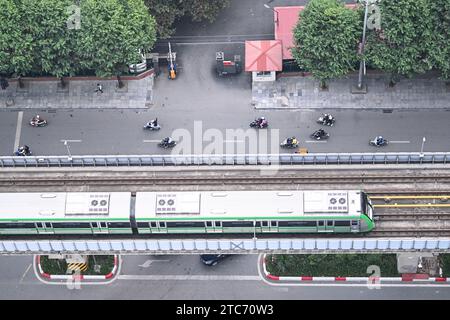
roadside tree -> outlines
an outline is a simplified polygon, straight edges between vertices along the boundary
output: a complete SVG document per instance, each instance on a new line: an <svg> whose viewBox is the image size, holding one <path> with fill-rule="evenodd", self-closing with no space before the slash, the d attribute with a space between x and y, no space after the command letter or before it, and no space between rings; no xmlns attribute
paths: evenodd
<svg viewBox="0 0 450 320"><path fill-rule="evenodd" d="M390 85L393 86L401 75L409 77L415 74L423 73L432 68L432 63L428 56L429 49L427 40L430 36L430 1L424 0L398 0L394 1L380 1L378 4L381 14L381 29L368 32L366 48L366 56L369 64L390 74Z"/></svg>
<svg viewBox="0 0 450 320"><path fill-rule="evenodd" d="M129 64L139 62L141 58L139 54L140 50L148 50L152 48L156 39L155 20L148 12L143 0L84 0L80 2L81 14L81 28L78 33L76 50L76 54L80 59L80 66L86 70L93 70L100 77L117 76L121 87L120 75L126 72Z"/></svg>
<svg viewBox="0 0 450 320"><path fill-rule="evenodd" d="M443 79L450 81L450 1L446 0L434 0L429 3L430 8L431 26L432 29L429 37L430 41L428 49L430 58L434 67L440 71Z"/></svg>
<svg viewBox="0 0 450 320"><path fill-rule="evenodd" d="M311 0L306 7L300 14L299 20L294 30L294 38L295 46L292 50L293 56L299 66L307 71L311 72L314 77L319 80L322 88L326 88L328 80L346 75L350 71L354 70L357 60L357 51L359 40L361 36L360 19L360 14L358 11L346 8L342 3L336 0Z"/></svg>

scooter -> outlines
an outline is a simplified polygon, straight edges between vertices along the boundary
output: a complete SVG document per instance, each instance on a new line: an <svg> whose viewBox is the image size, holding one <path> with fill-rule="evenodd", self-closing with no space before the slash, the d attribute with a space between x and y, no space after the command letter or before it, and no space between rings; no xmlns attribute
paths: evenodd
<svg viewBox="0 0 450 320"><path fill-rule="evenodd" d="M287 139L285 139L280 145L280 147L285 148L291 149L296 148L297 148L299 144L298 145L298 141L296 144L288 144Z"/></svg>
<svg viewBox="0 0 450 320"><path fill-rule="evenodd" d="M321 124L322 125L333 126L335 122L336 121L334 117L332 117L331 122L329 122L325 119L325 115L322 115L322 116L318 118L317 123Z"/></svg>
<svg viewBox="0 0 450 320"><path fill-rule="evenodd" d="M166 149L168 148L172 148L172 147L176 146L176 142L175 141L170 139L169 141L162 140L159 144L158 142L158 146Z"/></svg>
<svg viewBox="0 0 450 320"><path fill-rule="evenodd" d="M15 157L16 156L31 156L32 154L31 150L29 150L26 154L25 150L21 149L20 149L14 152Z"/></svg>
<svg viewBox="0 0 450 320"><path fill-rule="evenodd" d="M157 131L161 129L162 128L158 125L155 126L153 125L149 122L143 127L144 130Z"/></svg>
<svg viewBox="0 0 450 320"><path fill-rule="evenodd" d="M268 121L264 121L261 127L261 125L260 125L258 120L253 120L255 121L251 122L249 126L252 128L267 128L268 126Z"/></svg>
<svg viewBox="0 0 450 320"><path fill-rule="evenodd" d="M43 127L47 125L47 121L45 120L37 120L33 118L33 119L30 120L29 124L34 127Z"/></svg>
<svg viewBox="0 0 450 320"><path fill-rule="evenodd" d="M381 143L377 143L377 138L373 139L375 140L370 140L369 143L369 145L377 147L380 147L388 145L388 140L384 139L382 139Z"/></svg>
<svg viewBox="0 0 450 320"><path fill-rule="evenodd" d="M326 131L320 132L322 131L319 130L315 131L312 135L311 133L310 137L317 140L324 140L329 138L329 133L324 132Z"/></svg>

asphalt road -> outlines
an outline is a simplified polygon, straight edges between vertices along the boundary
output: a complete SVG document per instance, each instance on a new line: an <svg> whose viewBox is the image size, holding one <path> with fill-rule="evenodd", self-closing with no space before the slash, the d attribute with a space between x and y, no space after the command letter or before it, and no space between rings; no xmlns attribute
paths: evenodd
<svg viewBox="0 0 450 320"><path fill-rule="evenodd" d="M81 289L70 289L65 285L48 285L39 281L34 274L31 265L32 257L0 257L0 299L92 299L96 300L127 299L140 299L161 300L165 299L186 300L244 300L256 299L258 300L345 299L450 299L450 287L393 287L377 289L369 289L365 287L301 286L271 286L263 282L258 278L257 267L257 255L238 255L227 258L214 267L207 267L200 262L199 256L194 255L182 256L165 255L167 256L124 256L121 273L118 279L108 285L81 285Z"/></svg>
<svg viewBox="0 0 450 320"><path fill-rule="evenodd" d="M227 105L227 101L219 100L213 105L199 100L193 105L184 103L182 98L170 97L170 103L164 106L157 106L148 111L119 111L115 110L95 111L78 110L73 112L61 111L50 114L40 113L50 121L48 127L36 128L28 126L27 120L33 116L32 112L24 111L20 135L17 144L28 144L35 155L67 155L68 151L62 140L68 140L71 155L168 154L172 151L159 148L156 143L166 136L172 136L181 143L179 147L186 146L183 150L173 150L174 153L244 153L256 150L261 153L277 153L279 142L287 136L296 136L300 141L300 146L308 148L309 152L395 152L420 152L422 145L422 137L426 137L423 151L446 152L450 151L450 132L448 128L449 113L444 111L393 112L389 114L373 111L332 111L338 120L333 128L324 127L331 136L326 142L318 142L311 139L308 134L321 127L314 122L320 113L316 111L273 111L257 112L246 106ZM0 112L0 156L12 155L16 141L16 133L18 112L5 112ZM267 143L263 143L265 150L261 146L255 149L263 139L264 135L257 137L258 130L248 130L256 136L256 140L227 134L226 130L248 129L248 123L259 115L264 115L269 120L270 130L260 130L259 134L268 133ZM369 146L367 141L380 133L392 143L380 149ZM162 129L157 132L144 131L142 127L146 121L157 116ZM216 149L206 148L216 140ZM273 139L274 146L270 146Z"/></svg>

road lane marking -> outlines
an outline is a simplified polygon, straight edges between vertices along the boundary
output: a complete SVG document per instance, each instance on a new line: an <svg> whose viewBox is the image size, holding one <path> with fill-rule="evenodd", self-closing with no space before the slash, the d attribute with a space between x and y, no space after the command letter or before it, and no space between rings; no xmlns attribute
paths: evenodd
<svg viewBox="0 0 450 320"><path fill-rule="evenodd" d="M398 144L402 143L405 143L406 144L410 143L410 141L389 141L389 143L400 143Z"/></svg>
<svg viewBox="0 0 450 320"><path fill-rule="evenodd" d="M161 142L161 140L143 140L144 143L154 143Z"/></svg>
<svg viewBox="0 0 450 320"><path fill-rule="evenodd" d="M138 265L139 267L146 268L151 267L149 266L153 264L153 262L170 262L170 260L146 260L142 265Z"/></svg>
<svg viewBox="0 0 450 320"><path fill-rule="evenodd" d="M209 281L233 281L237 280L250 281L261 281L260 276L253 276L247 275L249 276L235 275L119 275L117 279L124 280L182 280L186 281L186 280Z"/></svg>
<svg viewBox="0 0 450 320"><path fill-rule="evenodd" d="M23 281L28 272L32 266L32 263L29 264L29 265L22 276L19 282L20 285Z"/></svg>
<svg viewBox="0 0 450 320"><path fill-rule="evenodd" d="M16 151L18 149L20 140L21 132L23 117L23 111L20 111L18 114L18 118L17 123L16 132L14 144L14 151Z"/></svg>
<svg viewBox="0 0 450 320"><path fill-rule="evenodd" d="M69 139L65 140L67 139L63 139L61 140L60 141L60 142L64 142L63 143L67 141L68 142L82 142L82 140L67 140Z"/></svg>

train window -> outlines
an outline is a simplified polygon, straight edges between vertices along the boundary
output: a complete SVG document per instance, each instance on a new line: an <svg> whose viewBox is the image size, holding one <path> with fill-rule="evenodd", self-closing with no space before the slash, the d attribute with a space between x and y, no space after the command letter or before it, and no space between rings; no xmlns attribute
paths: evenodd
<svg viewBox="0 0 450 320"><path fill-rule="evenodd" d="M316 227L316 221L279 221L278 225L281 227Z"/></svg>
<svg viewBox="0 0 450 320"><path fill-rule="evenodd" d="M358 221L357 220L353 220L352 222L351 220L351 223L353 226L357 226L358 225Z"/></svg>
<svg viewBox="0 0 450 320"><path fill-rule="evenodd" d="M261 227L261 222L260 221L256 221L255 223L255 227Z"/></svg>
<svg viewBox="0 0 450 320"><path fill-rule="evenodd" d="M149 222L137 222L137 227L140 228L149 228ZM156 223L155 222L151 222L152 225L153 223L155 228L156 227Z"/></svg>
<svg viewBox="0 0 450 320"><path fill-rule="evenodd" d="M129 222L108 222L108 227L111 228L129 228L131 227Z"/></svg>
<svg viewBox="0 0 450 320"><path fill-rule="evenodd" d="M277 225L277 221L271 221L270 223L271 227L276 227Z"/></svg>
<svg viewBox="0 0 450 320"><path fill-rule="evenodd" d="M0 229L11 229L28 228L35 228L35 224L33 223L0 223Z"/></svg>
<svg viewBox="0 0 450 320"><path fill-rule="evenodd" d="M53 226L53 228L59 229L60 228L91 228L90 223L86 222L85 223L81 222L61 222L55 223L54 221Z"/></svg>
<svg viewBox="0 0 450 320"><path fill-rule="evenodd" d="M342 221L336 220L338 221L335 221L334 225L337 226L350 226L350 221Z"/></svg>
<svg viewBox="0 0 450 320"><path fill-rule="evenodd" d="M202 222L193 222L189 221L187 222L167 222L167 227L170 228L187 228L191 227L198 228L204 228L204 223Z"/></svg>
<svg viewBox="0 0 450 320"><path fill-rule="evenodd" d="M331 226L329 227L333 226L333 221L327 221L327 226Z"/></svg>
<svg viewBox="0 0 450 320"><path fill-rule="evenodd" d="M157 227L157 223L155 222L150 222L150 227L152 228L156 228Z"/></svg>
<svg viewBox="0 0 450 320"><path fill-rule="evenodd" d="M253 221L225 221L227 222L223 222L223 227L253 227Z"/></svg>
<svg viewBox="0 0 450 320"><path fill-rule="evenodd" d="M268 227L269 226L269 222L267 221L263 221L261 223L263 228L264 227Z"/></svg>
<svg viewBox="0 0 450 320"><path fill-rule="evenodd" d="M206 227L212 227L212 221L206 221Z"/></svg>
<svg viewBox="0 0 450 320"><path fill-rule="evenodd" d="M220 221L215 221L215 227L217 227L221 228L222 226L222 222Z"/></svg>
<svg viewBox="0 0 450 320"><path fill-rule="evenodd" d="M162 228L166 228L166 222L159 222L159 227Z"/></svg>
<svg viewBox="0 0 450 320"><path fill-rule="evenodd" d="M325 221L322 220L318 221L318 226L321 227L319 226L324 226L324 222Z"/></svg>

